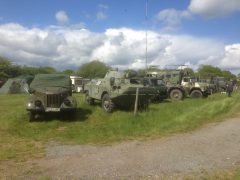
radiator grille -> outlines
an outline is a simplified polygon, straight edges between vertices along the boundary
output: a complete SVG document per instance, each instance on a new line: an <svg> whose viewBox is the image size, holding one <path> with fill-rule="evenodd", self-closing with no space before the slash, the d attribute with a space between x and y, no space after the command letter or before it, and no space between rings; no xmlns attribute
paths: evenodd
<svg viewBox="0 0 240 180"><path fill-rule="evenodd" d="M61 103L61 96L59 95L54 95L56 94L52 95L47 95L47 107L57 108L60 107Z"/></svg>

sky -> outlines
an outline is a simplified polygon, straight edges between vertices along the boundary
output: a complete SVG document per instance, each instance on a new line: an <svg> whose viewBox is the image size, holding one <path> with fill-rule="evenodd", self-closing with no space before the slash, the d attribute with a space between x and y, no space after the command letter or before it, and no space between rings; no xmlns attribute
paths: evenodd
<svg viewBox="0 0 240 180"><path fill-rule="evenodd" d="M108 0L22 0L0 0L0 56L9 58L14 64L32 66L51 66L59 70L72 69L78 69L82 64L90 62L93 60L99 60L110 66L122 69L134 69L145 68L146 62L146 44L147 46L147 65L163 68L169 65L186 65L196 70L202 65L206 64L215 66L225 70L229 70L234 73L240 73L240 0L133 0L129 1L125 0L118 1ZM146 32L147 34L147 44L146 41Z"/></svg>

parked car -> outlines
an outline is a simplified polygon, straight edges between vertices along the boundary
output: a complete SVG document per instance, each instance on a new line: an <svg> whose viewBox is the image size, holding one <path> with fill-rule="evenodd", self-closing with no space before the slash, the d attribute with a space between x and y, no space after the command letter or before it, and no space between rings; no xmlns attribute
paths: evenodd
<svg viewBox="0 0 240 180"><path fill-rule="evenodd" d="M52 112L63 112L71 114L74 113L77 107L77 103L76 99L72 96L71 81L69 76L68 75L60 74L37 74L34 79L30 85L29 91L30 95L28 100L27 103L27 108L26 108L29 113L29 119L30 121L34 120L36 115L38 114Z"/></svg>

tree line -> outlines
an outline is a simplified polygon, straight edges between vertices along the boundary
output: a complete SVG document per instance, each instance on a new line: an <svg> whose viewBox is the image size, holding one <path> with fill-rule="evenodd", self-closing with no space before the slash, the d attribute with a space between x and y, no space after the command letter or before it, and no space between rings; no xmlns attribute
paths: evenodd
<svg viewBox="0 0 240 180"><path fill-rule="evenodd" d="M45 74L58 73L64 73L64 74L80 76L86 78L92 79L93 78L102 78L111 67L102 62L98 60L94 60L88 63L83 64L76 70L67 69L63 71L59 71L52 67L47 66L41 67L36 67L22 66L13 64L10 60L6 58L0 57L0 80L5 80L9 78L13 78L22 75L33 75L41 73ZM228 79L235 79L237 78L237 76L233 74L229 71L223 70L217 67L216 67L209 65L201 65L196 73L191 68L187 68L187 70L191 76L193 76L197 77L201 79L209 79L213 77L219 76L224 77ZM140 69L136 72L142 76L145 74L146 70L144 69ZM240 78L240 74L239 73L238 76ZM125 71L129 71L131 70L127 70ZM157 68L154 69L157 70Z"/></svg>

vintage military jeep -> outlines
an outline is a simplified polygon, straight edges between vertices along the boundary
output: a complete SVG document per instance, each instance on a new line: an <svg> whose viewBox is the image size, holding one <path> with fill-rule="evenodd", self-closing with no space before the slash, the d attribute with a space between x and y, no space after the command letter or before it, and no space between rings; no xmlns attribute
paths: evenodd
<svg viewBox="0 0 240 180"><path fill-rule="evenodd" d="M29 99L27 103L27 108L26 108L29 113L29 120L31 121L35 119L35 115L38 114L50 112L64 112L71 113L71 114L76 111L77 105L76 99L72 97L71 81L69 76L68 75L60 74L37 74L34 79L30 85L29 91L30 95Z"/></svg>
<svg viewBox="0 0 240 180"><path fill-rule="evenodd" d="M151 87L145 87L139 82L135 79L131 78L129 73L126 73L118 71L110 71L106 73L104 78L91 81L85 85L85 99L86 103L92 105L96 99L97 100L101 101L102 107L106 112L112 112L115 107L125 108L129 109L134 107L136 97L137 87L138 89L138 105L140 109L148 105L150 99L157 95L156 89Z"/></svg>

